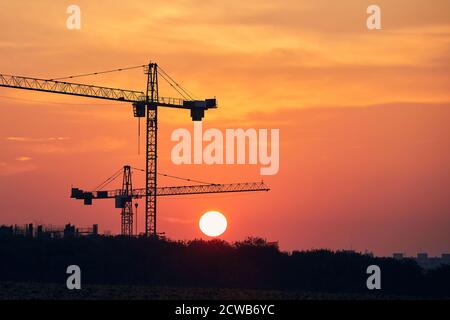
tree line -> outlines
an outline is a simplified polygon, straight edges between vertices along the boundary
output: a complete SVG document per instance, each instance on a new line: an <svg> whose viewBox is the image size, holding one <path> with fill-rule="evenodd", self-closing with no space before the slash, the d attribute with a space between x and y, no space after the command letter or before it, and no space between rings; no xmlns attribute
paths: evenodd
<svg viewBox="0 0 450 320"><path fill-rule="evenodd" d="M45 238L7 237L0 238L0 281L65 283L67 277L66 268L70 265L78 265L82 269L82 283L113 285L117 284L159 286L215 288L235 288L340 293L369 293L365 282L369 276L366 272L368 266L374 264L380 266L382 289L373 294L402 295L416 297L450 297L450 265L430 270L424 270L414 261L410 259L397 260L392 258L382 258L354 252L322 250L296 251L289 253L280 251L277 247L259 238L249 238L243 241L233 243L217 240L170 241L166 239L95 236L95 237L49 239Z"/></svg>

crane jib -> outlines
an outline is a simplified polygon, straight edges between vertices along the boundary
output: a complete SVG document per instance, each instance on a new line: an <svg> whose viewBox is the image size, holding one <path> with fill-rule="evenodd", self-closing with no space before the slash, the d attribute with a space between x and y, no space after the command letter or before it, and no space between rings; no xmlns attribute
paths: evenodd
<svg viewBox="0 0 450 320"><path fill-rule="evenodd" d="M145 95L142 91L127 90L123 89L106 87L59 81L27 77L0 74L0 86L3 87L54 93L117 101L124 102L129 102L133 103L135 117L145 117L144 111L146 106ZM164 97L159 97L156 106L185 109L190 109L193 120L201 120L204 115L204 110L217 107L216 98L201 100L185 100L176 98Z"/></svg>
<svg viewBox="0 0 450 320"><path fill-rule="evenodd" d="M5 87L54 93L88 97L92 98L103 99L127 102L133 102L140 101L144 95L144 93L140 91L127 90L121 89L75 83L57 81L35 78L0 74L0 86Z"/></svg>
<svg viewBox="0 0 450 320"><path fill-rule="evenodd" d="M196 194L219 193L247 192L264 191L269 191L270 189L262 182L231 183L233 184L205 184L182 186L157 187L156 196L165 196L188 195ZM119 203L131 202L133 198L138 199L146 196L146 189L144 188L133 189L130 195L125 195L122 189L97 191L85 191L79 188L72 188L71 193L71 198L79 200L83 200L85 205L92 205L92 200L97 199L109 199L113 198L116 199L116 204Z"/></svg>

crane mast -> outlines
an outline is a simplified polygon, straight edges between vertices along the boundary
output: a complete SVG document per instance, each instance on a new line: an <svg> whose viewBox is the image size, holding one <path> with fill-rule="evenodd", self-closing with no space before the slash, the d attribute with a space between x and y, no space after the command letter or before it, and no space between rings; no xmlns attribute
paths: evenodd
<svg viewBox="0 0 450 320"><path fill-rule="evenodd" d="M119 204L122 210L121 215L121 234L124 235L129 236L133 235L133 205L132 201L120 201L120 204L116 203L116 208ZM131 199L133 191L132 185L131 166L124 166L123 178L122 183L122 188L120 191L120 200L124 199L126 200Z"/></svg>
<svg viewBox="0 0 450 320"><path fill-rule="evenodd" d="M157 179L157 133L158 125L157 121L158 109L158 72L156 63L150 63L146 71L148 76L146 97L147 107L146 117L147 127L146 136L146 186L145 209L145 234L148 235L157 236L156 221L156 201Z"/></svg>

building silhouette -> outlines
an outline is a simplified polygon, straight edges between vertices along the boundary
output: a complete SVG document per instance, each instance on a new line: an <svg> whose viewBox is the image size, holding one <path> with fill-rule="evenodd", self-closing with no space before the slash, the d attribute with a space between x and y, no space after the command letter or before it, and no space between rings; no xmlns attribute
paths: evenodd
<svg viewBox="0 0 450 320"><path fill-rule="evenodd" d="M393 254L393 258L398 260L405 259L411 259L417 262L418 265L425 269L433 269L439 267L443 265L450 265L450 254L446 253L444 253L439 257L431 257L427 254L429 253L420 252L414 257L408 257L403 253L395 253Z"/></svg>
<svg viewBox="0 0 450 320"><path fill-rule="evenodd" d="M46 226L42 225L38 225L36 229L32 223L24 225L0 225L0 237L17 237L40 238L70 238L86 236L98 236L98 226L99 225L95 224L91 227L83 228L77 228L76 226L69 223L63 227L57 227L50 225Z"/></svg>

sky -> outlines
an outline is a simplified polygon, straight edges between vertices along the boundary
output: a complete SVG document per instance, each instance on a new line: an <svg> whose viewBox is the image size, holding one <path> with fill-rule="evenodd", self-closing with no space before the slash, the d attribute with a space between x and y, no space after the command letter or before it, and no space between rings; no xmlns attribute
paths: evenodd
<svg viewBox="0 0 450 320"><path fill-rule="evenodd" d="M279 243L282 250L321 248L367 250L383 256L402 251L410 256L422 251L435 255L450 251L450 69L450 1L398 0L240 1L236 0L114 1L0 1L0 73L45 78L68 76L156 62L176 80L199 98L217 97L220 108L207 111L202 127L223 130L230 128L280 129L280 171L274 176L260 176L259 165L174 165L169 155L175 144L169 137L176 128L192 129L192 122L187 111L162 109L159 113L159 145L158 172L217 183L264 180L272 189L266 193L200 195L158 199L158 229L173 239L205 238L198 227L199 217L208 210L222 211L228 219L228 230L220 237L231 242L255 235ZM138 154L137 123L130 104L4 88L0 87L0 224L36 223L62 225L70 222L82 227L98 223L101 231L120 232L120 212L111 201L96 201L91 208L69 198L71 185L91 190L125 164L145 168L144 153ZM141 69L79 79L76 82L144 91L146 78ZM366 9L371 3L381 7L382 30L368 30ZM66 28L67 6L77 4L81 10L81 30L70 30ZM177 93L161 82L160 95L177 97ZM143 230L143 202L138 209L138 229ZM143 176L137 171L133 177L135 186L144 186ZM166 178L159 178L160 186L180 183ZM139 143L144 149L144 135Z"/></svg>

